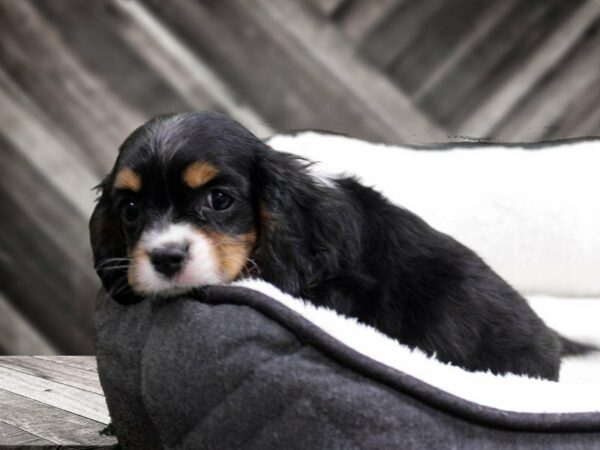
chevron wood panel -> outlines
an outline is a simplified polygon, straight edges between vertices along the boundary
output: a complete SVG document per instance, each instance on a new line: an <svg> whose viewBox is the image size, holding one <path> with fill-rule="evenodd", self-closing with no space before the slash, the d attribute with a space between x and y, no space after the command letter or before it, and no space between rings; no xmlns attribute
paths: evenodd
<svg viewBox="0 0 600 450"><path fill-rule="evenodd" d="M93 353L93 307L99 283L92 270L86 223L93 206L93 187L110 167L121 141L131 130L157 113L210 108L230 114L261 137L285 130L315 128L336 131L371 140L394 143L484 138L517 141L600 135L600 0L581 0L327 0L240 1L228 0L97 0L93 2L24 0L0 2L0 285L0 353Z"/></svg>

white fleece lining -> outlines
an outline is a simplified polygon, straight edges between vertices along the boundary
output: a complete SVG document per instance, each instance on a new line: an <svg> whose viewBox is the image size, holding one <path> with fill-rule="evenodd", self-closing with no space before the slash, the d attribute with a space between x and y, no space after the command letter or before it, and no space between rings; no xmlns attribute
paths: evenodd
<svg viewBox="0 0 600 450"><path fill-rule="evenodd" d="M244 279L231 284L264 293L299 314L345 345L374 360L410 375L442 390L472 402L482 405L515 412L544 413L600 412L600 355L565 359L561 371L561 381L554 382L514 375L497 376L487 372L469 372L458 367L443 363L417 350L412 350L371 327L339 314L333 310L317 306L284 293L273 285L258 279ZM582 312L573 307L573 299L563 300L545 298L532 301L533 306L545 304L538 312L553 327L555 319L565 314L573 316L574 310L583 316ZM591 308L593 318L600 310L600 300L584 299L581 307ZM600 332L589 327L584 335L593 342L600 343ZM545 318L544 313L552 319ZM563 332L559 326L556 330Z"/></svg>

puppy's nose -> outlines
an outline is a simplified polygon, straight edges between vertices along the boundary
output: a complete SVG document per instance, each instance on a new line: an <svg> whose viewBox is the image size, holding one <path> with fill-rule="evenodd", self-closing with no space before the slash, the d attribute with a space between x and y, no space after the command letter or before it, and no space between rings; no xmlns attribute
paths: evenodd
<svg viewBox="0 0 600 450"><path fill-rule="evenodd" d="M171 277L179 271L183 265L188 253L189 244L178 244L172 243L160 247L151 251L150 254L150 259L156 271L168 277Z"/></svg>

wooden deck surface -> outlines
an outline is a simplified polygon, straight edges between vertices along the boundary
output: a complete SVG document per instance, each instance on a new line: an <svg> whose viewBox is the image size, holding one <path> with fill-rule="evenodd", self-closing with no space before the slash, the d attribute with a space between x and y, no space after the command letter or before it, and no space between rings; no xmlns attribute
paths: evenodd
<svg viewBox="0 0 600 450"><path fill-rule="evenodd" d="M111 448L117 443L115 438L101 435L100 431L104 429L109 422L109 415L98 377L95 358L86 356L9 356L0 358L0 448L62 448Z"/></svg>

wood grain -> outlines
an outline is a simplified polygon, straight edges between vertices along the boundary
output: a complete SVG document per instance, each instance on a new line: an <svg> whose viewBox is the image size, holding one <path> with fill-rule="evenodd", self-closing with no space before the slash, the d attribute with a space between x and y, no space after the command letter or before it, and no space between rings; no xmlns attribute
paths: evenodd
<svg viewBox="0 0 600 450"><path fill-rule="evenodd" d="M475 136L488 135L496 126L513 109L515 105L525 97L547 72L553 69L571 50L588 28L600 14L600 1L590 0L578 8L561 27L549 36L544 45L535 50L518 72L513 75L504 85L468 118L461 126L462 130L467 134Z"/></svg>
<svg viewBox="0 0 600 450"><path fill-rule="evenodd" d="M12 354L25 354L29 352L33 352L43 354L49 354L56 353L56 350L37 330L29 321L29 320L16 310L2 294L0 294L0 342L5 352Z"/></svg>
<svg viewBox="0 0 600 450"><path fill-rule="evenodd" d="M104 428L105 424L87 419L55 407L50 406L10 392L0 389L0 402L3 406L0 416L0 423L4 423L14 428L35 436L47 443L52 443L64 445L107 445L115 443L114 438L101 436L99 432ZM17 445L13 440L5 439L0 441L5 444L9 441L12 445Z"/></svg>
<svg viewBox="0 0 600 450"><path fill-rule="evenodd" d="M37 377L52 381L98 394L103 394L96 372L61 363L51 359L41 359L23 356L13 356L0 359L0 367L4 367L11 370L25 373Z"/></svg>
<svg viewBox="0 0 600 450"><path fill-rule="evenodd" d="M25 445L36 448L111 448L116 443L115 438L100 435L100 431L104 429L109 420L107 409L96 371L95 357L29 357L0 357L0 446Z"/></svg>
<svg viewBox="0 0 600 450"><path fill-rule="evenodd" d="M53 362L70 366L83 370L89 371L97 373L97 369L96 358L92 356L42 356L36 355L35 358Z"/></svg>
<svg viewBox="0 0 600 450"><path fill-rule="evenodd" d="M55 444L52 442L47 440L9 424L0 419L0 448L6 448L5 444L9 444L12 446L45 446ZM0 399L2 394L0 391Z"/></svg>
<svg viewBox="0 0 600 450"><path fill-rule="evenodd" d="M86 391L53 381L48 380L0 366L0 388L8 391L69 412L103 423L108 423L109 419L103 395Z"/></svg>

